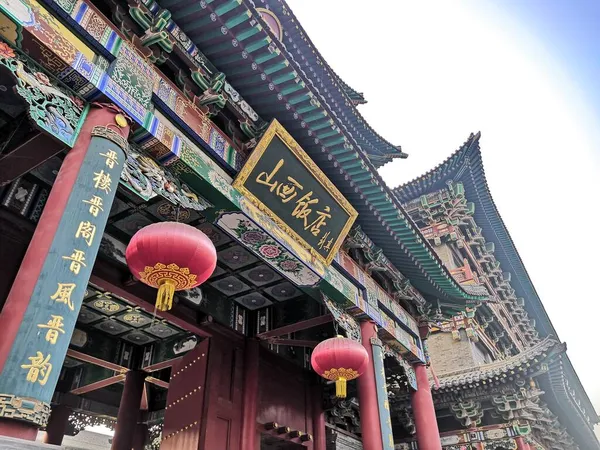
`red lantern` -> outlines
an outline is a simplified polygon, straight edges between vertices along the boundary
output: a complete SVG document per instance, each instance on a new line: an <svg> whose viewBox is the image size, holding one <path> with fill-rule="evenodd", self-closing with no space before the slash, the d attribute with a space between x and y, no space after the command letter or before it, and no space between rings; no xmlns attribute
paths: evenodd
<svg viewBox="0 0 600 450"><path fill-rule="evenodd" d="M126 261L133 275L145 284L158 289L156 308L160 311L171 310L174 291L190 289L204 283L212 274L216 266L217 257L215 247L209 238L201 231L191 226L185 224L172 222L163 222L146 226L135 234L131 240L126 250Z"/></svg>
<svg viewBox="0 0 600 450"><path fill-rule="evenodd" d="M336 397L341 398L346 398L346 382L359 377L366 369L369 362L369 357L367 352L361 344L353 340L338 336L338 337L325 340L317 345L312 353L311 364L314 370L322 377L336 382Z"/></svg>

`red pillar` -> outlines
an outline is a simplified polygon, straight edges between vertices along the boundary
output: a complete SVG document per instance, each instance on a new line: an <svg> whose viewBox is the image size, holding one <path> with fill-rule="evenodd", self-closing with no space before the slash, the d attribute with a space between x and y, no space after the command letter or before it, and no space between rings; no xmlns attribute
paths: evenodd
<svg viewBox="0 0 600 450"><path fill-rule="evenodd" d="M121 112L111 105L97 106L92 106L83 124L73 148L69 151L62 164L28 248L0 315L0 328L2 335L0 342L0 372L5 379L9 379L7 373L7 361L14 347L20 345L16 339L31 301L35 296L35 290L47 258L54 257L48 253L59 230L59 225L71 194L77 188L76 183L91 142L93 127L111 125L122 136L126 137L129 132L129 124L120 128L115 126L115 117ZM18 421L2 417L0 421L0 435L35 441L39 426L32 422ZM53 352L54 374L59 373L66 351L66 346L63 352ZM47 397L51 397L56 384L51 382L45 385ZM88 264L94 261L96 255L89 254ZM112 199L109 204L108 200L103 207L110 209ZM104 229L105 222L99 230L100 237ZM86 285L88 280L80 280L80 285ZM75 317L81 304L80 300L75 311ZM72 329L66 335L67 342L70 338ZM11 396L12 392L0 392Z"/></svg>
<svg viewBox="0 0 600 450"><path fill-rule="evenodd" d="M419 448L429 450L442 450L432 395L425 365L421 364L416 364L414 368L417 380L418 390L412 393L412 407L416 429L417 440Z"/></svg>
<svg viewBox="0 0 600 450"><path fill-rule="evenodd" d="M242 442L244 446L244 450L257 450L257 432L256 428L258 395L259 365L260 343L255 339L247 339L244 354L244 374L242 430Z"/></svg>
<svg viewBox="0 0 600 450"><path fill-rule="evenodd" d="M126 376L124 387L119 408L115 430L111 450L131 450L133 446L134 436L140 412L140 406L146 374L144 372L136 371L129 371Z"/></svg>
<svg viewBox="0 0 600 450"><path fill-rule="evenodd" d="M313 450L326 450L326 438L325 415L323 408L322 389L320 384L315 384L312 388L312 411L313 433L314 442L313 443Z"/></svg>
<svg viewBox="0 0 600 450"><path fill-rule="evenodd" d="M515 439L515 440L517 444L517 450L530 450L530 446L526 443L524 438L520 436Z"/></svg>
<svg viewBox="0 0 600 450"><path fill-rule="evenodd" d="M147 438L148 432L148 428L147 424L143 423L138 423L136 426L132 446L132 450L144 450L145 445Z"/></svg>
<svg viewBox="0 0 600 450"><path fill-rule="evenodd" d="M361 328L362 343L368 354L370 361L365 372L358 379L358 386L361 426L363 446L364 450L383 450L383 445L379 417L375 372L373 364L373 356L371 342L371 338L377 338L376 324L371 321L362 321Z"/></svg>
<svg viewBox="0 0 600 450"><path fill-rule="evenodd" d="M60 404L53 407L46 429L46 432L43 438L43 442L47 444L58 445L59 447L62 443L68 422L69 417L71 413L71 409L64 405Z"/></svg>

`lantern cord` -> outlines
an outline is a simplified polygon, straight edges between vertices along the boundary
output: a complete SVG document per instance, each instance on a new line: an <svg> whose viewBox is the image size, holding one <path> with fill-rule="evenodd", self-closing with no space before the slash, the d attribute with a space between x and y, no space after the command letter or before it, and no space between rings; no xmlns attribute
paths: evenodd
<svg viewBox="0 0 600 450"><path fill-rule="evenodd" d="M337 336L339 335L339 326L337 320L335 320L333 321L334 331L334 335Z"/></svg>
<svg viewBox="0 0 600 450"><path fill-rule="evenodd" d="M180 205L178 204L176 208L176 215L175 220L178 224L179 221L180 215Z"/></svg>
<svg viewBox="0 0 600 450"><path fill-rule="evenodd" d="M336 398L346 398L347 392L347 382L346 378L341 377L335 380L336 387Z"/></svg>

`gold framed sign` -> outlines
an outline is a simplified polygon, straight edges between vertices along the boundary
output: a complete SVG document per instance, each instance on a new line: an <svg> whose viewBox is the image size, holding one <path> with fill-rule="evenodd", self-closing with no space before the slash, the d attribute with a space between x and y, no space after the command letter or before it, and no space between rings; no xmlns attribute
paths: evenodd
<svg viewBox="0 0 600 450"><path fill-rule="evenodd" d="M358 214L349 202L319 168L279 122L273 120L266 132L250 156L232 185L269 217L298 243L325 265L330 264L355 220Z"/></svg>

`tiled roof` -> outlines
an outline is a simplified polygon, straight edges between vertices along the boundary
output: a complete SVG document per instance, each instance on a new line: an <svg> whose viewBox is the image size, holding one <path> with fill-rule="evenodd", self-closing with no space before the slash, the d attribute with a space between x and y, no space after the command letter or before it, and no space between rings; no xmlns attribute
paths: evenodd
<svg viewBox="0 0 600 450"><path fill-rule="evenodd" d="M552 338L546 338L523 352L510 358L479 366L439 375L439 390L459 388L481 382L486 382L497 377L504 377L511 372L519 371L521 367L530 366L533 361L538 360L537 364L566 351L566 345L560 343Z"/></svg>
<svg viewBox="0 0 600 450"><path fill-rule="evenodd" d="M317 68L306 64L306 58L298 46L298 37L289 42L289 36L282 42L269 31L255 6L262 6L249 0L200 2L192 3L182 0L159 0L160 6L169 9L175 21L201 51L211 59L216 67L224 73L231 84L265 120L277 118L359 212L358 223L400 271L408 277L413 285L422 292L461 308L468 304L487 300L487 296L477 296L467 293L453 278L411 220L407 216L399 202L377 172L375 160L384 154L376 146L393 147L379 137L364 123L359 126L353 121L359 117L356 108L340 104L334 78L328 81L317 75ZM273 9L279 4L286 21L293 17L285 4L276 0L269 0Z"/></svg>
<svg viewBox="0 0 600 450"><path fill-rule="evenodd" d="M530 316L536 319L536 328L542 336L558 336L531 280L513 241L492 197L485 174L480 145L481 133L470 134L466 142L446 160L425 174L395 189L394 193L402 203L406 203L427 193L444 188L448 180L463 182L466 198L475 204L475 212L473 216L487 242L494 242L495 246L494 254L504 270L512 273L512 285L518 296L525 298L525 306ZM566 353L562 359L567 377L578 392L578 398L587 405L588 412L594 409Z"/></svg>

